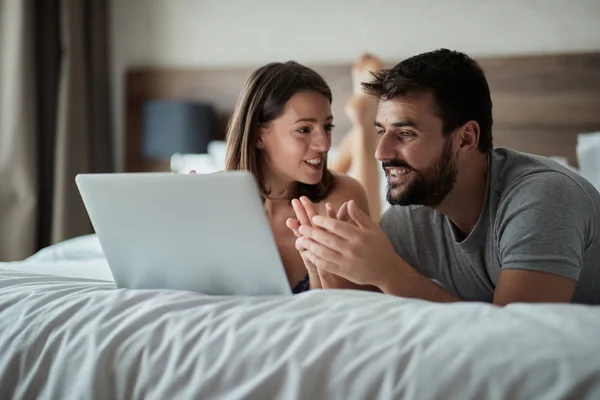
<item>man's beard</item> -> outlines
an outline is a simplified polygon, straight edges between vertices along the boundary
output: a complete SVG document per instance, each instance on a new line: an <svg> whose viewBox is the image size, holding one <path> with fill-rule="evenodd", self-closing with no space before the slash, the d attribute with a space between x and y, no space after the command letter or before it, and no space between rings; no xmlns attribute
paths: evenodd
<svg viewBox="0 0 600 400"><path fill-rule="evenodd" d="M456 181L457 172L455 164L452 158L452 142L449 137L445 143L443 151L438 161L433 164L429 169L427 176L416 170L405 162L397 159L387 161L382 163L382 168L393 167L407 168L415 175L407 184L401 194L395 196L392 192L394 186L388 182L387 189L387 201L392 205L399 205L403 206L414 205L421 205L434 207L440 204L452 189Z"/></svg>

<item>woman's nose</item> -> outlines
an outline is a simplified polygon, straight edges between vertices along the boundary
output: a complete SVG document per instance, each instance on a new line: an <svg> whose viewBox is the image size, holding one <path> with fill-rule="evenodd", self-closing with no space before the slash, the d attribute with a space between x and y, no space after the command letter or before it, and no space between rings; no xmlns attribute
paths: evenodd
<svg viewBox="0 0 600 400"><path fill-rule="evenodd" d="M317 134L313 141L313 148L316 150L320 151L325 152L329 150L331 146L331 140L330 135L324 132Z"/></svg>

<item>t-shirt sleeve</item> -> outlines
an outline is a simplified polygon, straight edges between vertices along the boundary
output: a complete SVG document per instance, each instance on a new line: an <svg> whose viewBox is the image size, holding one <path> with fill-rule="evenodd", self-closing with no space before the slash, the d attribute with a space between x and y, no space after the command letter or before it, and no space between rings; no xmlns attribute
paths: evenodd
<svg viewBox="0 0 600 400"><path fill-rule="evenodd" d="M591 221L591 203L587 194L571 177L555 172L545 172L531 175L524 178L511 190L500 204L497 223L497 230L500 261L502 268L529 270L550 273L577 280L583 267L583 257Z"/></svg>

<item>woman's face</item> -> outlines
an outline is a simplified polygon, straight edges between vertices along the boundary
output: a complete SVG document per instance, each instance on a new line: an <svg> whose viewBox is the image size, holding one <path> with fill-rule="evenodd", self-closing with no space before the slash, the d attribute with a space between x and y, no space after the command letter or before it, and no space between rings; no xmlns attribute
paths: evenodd
<svg viewBox="0 0 600 400"><path fill-rule="evenodd" d="M283 114L260 129L257 146L262 152L263 169L267 182L278 184L289 184L296 181L308 184L316 184L321 181L326 163L326 155L331 145L332 118L329 100L319 92L300 92L292 96L286 105Z"/></svg>

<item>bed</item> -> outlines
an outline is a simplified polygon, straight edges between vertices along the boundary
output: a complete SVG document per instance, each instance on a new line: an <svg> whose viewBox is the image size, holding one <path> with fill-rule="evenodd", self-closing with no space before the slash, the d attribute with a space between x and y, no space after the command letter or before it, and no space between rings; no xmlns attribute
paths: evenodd
<svg viewBox="0 0 600 400"><path fill-rule="evenodd" d="M0 398L64 398L133 399L137 398L294 399L596 399L600 398L600 306L514 304L503 308L481 303L440 304L357 291L311 291L291 297L216 297L184 291L116 289L96 235L88 235L48 247L24 261L0 264ZM600 130L600 54L580 54L490 59L483 60L494 94L497 143L539 154L561 157L578 169L577 144L579 134ZM168 168L168 161L142 160L139 154L139 106L148 98L198 98L205 95L203 88L223 85L216 102L226 115L235 88L248 70L161 70L142 68L129 72L127 88L127 163L129 171ZM321 67L336 93L350 89L346 65Z"/></svg>
<svg viewBox="0 0 600 400"><path fill-rule="evenodd" d="M23 262L2 265L0 278L0 398L63 398L134 399L138 398L309 399L383 399L400 398L423 399L600 399L600 307L573 305L513 305L503 308L481 303L444 305L365 292L343 291L314 291L291 297L212 297L190 292L116 289L94 234L54 246Z"/></svg>

